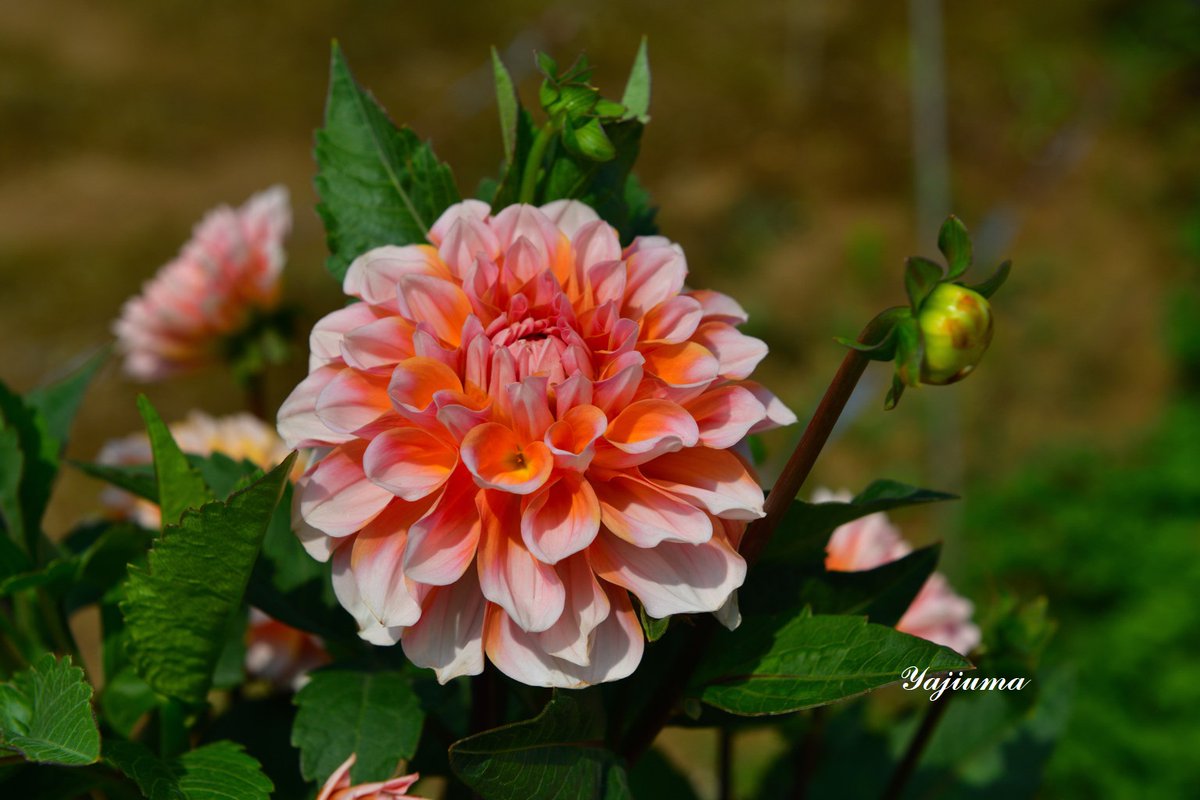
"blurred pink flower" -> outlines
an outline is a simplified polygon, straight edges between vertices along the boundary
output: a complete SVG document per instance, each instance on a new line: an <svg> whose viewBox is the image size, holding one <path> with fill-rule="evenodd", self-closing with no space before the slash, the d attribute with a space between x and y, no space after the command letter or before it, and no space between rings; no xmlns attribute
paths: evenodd
<svg viewBox="0 0 1200 800"><path fill-rule="evenodd" d="M251 608L245 639L246 644L245 669L251 677L265 680L277 687L298 690L308 682L308 672L329 662L330 658L320 638L276 620L255 608Z"/></svg>
<svg viewBox="0 0 1200 800"><path fill-rule="evenodd" d="M981 630L971 621L973 606L971 602L955 593L942 573L933 573L922 587L897 625L899 630L945 646L965 655L980 644ZM838 527L831 536L826 549L826 569L833 571L858 571L869 570L904 557L913 549L883 512L868 515ZM835 493L819 488L813 495L813 502L849 501L852 496L849 492Z"/></svg>
<svg viewBox="0 0 1200 800"><path fill-rule="evenodd" d="M357 258L345 276L344 291L362 301L325 316L312 331L310 373L279 410L279 429L289 446L331 448L297 483L294 527L314 558L332 559L334 588L369 642L402 645L413 663L434 668L440 681L483 671L485 656L510 677L531 685L573 687L623 678L640 662L644 642L630 592L652 617L722 610L725 622L737 619L727 600L744 579L745 563L735 550L746 521L762 515L763 492L743 461L728 449L749 433L795 420L770 392L746 379L767 351L765 343L738 332L746 312L719 292L685 290L686 262L682 248L661 237L642 237L622 250L616 231L582 203L560 201L541 208L513 205L494 215L484 202L468 201L449 208L430 230L430 245L378 248Z"/></svg>
<svg viewBox="0 0 1200 800"><path fill-rule="evenodd" d="M419 774L415 773L381 782L351 786L349 772L356 760L356 755L352 754L328 779L315 800L391 800L395 798L407 798L411 800L423 800L421 798L407 794L407 790L419 779Z"/></svg>
<svg viewBox="0 0 1200 800"><path fill-rule="evenodd" d="M285 259L282 243L292 224L287 191L279 185L251 197L239 210L223 206L210 211L195 229L191 240L183 247L179 255L143 286L142 293L126 302L114 327L126 374L138 381L156 381L197 368L217 358L221 341L243 329L255 311L272 309L278 302L279 278Z"/></svg>
<svg viewBox="0 0 1200 800"><path fill-rule="evenodd" d="M183 452L204 456L219 452L235 460L247 460L264 469L269 469L283 460L291 452L274 429L251 414L241 413L220 417L213 417L201 411L192 410L185 419L167 426ZM114 487L106 487L101 494L101 500L113 516L132 520L147 528L160 528L161 519L157 505ZM97 461L102 464L127 466L152 463L152 455L148 436L143 432L108 441L97 456ZM303 458L298 460L292 476L297 478L304 468Z"/></svg>

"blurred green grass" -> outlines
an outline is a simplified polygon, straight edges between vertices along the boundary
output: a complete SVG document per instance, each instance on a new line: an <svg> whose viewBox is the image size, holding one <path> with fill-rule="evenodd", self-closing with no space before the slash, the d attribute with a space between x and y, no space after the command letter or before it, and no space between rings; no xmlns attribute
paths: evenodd
<svg viewBox="0 0 1200 800"><path fill-rule="evenodd" d="M661 208L659 223L688 253L693 283L734 293L752 313L752 329L773 347L760 376L805 417L841 356L830 337L851 334L879 307L899 301L902 257L932 247L932 231L914 231L905 4L781 1L697 9L682 0L645 4L633 0L432 4L282 2L182 4L137 0L103 6L78 0L9 4L0 18L0 356L5 381L28 388L103 341L122 301L174 254L205 209L280 181L291 189L297 217L285 287L309 322L342 302L323 270L323 236L313 210L311 135L320 122L330 37L339 37L357 74L399 121L408 122L453 165L464 194L499 165L500 147L487 71L487 46L504 51L528 101L533 98L532 48L566 58L586 48L602 88L618 91L641 34L649 35L655 98L639 171ZM982 235L985 254L1015 259L1014 278L997 299L997 339L981 371L959 387L963 449L965 500L958 519L918 515L903 522L915 540L948 538L946 562L953 578L982 605L999 585L1048 595L1062 626L1051 656L1078 668L1075 715L1049 769L1046 797L1167 796L1200 780L1189 754L1198 747L1195 638L1197 397L1200 330L1200 13L1192 0L943 4L954 210ZM910 392L897 412L882 413L882 379L818 466L817 483L859 488L880 475L922 484L936 473L939 443L927 441L932 391ZM111 369L91 392L71 452L90 459L105 439L138 427L133 388ZM169 418L197 406L218 414L239 408L230 378L208 373L148 390ZM50 524L60 530L95 507L95 486L74 476L61 485ZM711 794L709 746L693 745L682 753ZM304 369L300 361L270 377L278 402ZM788 448L785 432L769 442L776 453Z"/></svg>

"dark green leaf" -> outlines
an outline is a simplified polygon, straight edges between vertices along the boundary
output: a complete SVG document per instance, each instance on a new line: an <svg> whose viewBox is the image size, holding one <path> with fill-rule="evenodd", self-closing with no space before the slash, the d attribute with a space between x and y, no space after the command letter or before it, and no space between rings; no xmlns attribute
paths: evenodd
<svg viewBox="0 0 1200 800"><path fill-rule="evenodd" d="M506 165L511 164L515 158L519 107L519 102L513 81L494 46L491 50L493 72Z"/></svg>
<svg viewBox="0 0 1200 800"><path fill-rule="evenodd" d="M152 452L163 526L176 524L185 509L197 509L212 498L204 479L192 466L174 439L166 425L145 395L139 395L137 403L142 417L146 425Z"/></svg>
<svg viewBox="0 0 1200 800"><path fill-rule="evenodd" d="M621 100L629 115L643 124L649 121L648 113L651 94L651 78L647 50L647 39L643 36Z"/></svg>
<svg viewBox="0 0 1200 800"><path fill-rule="evenodd" d="M443 210L460 199L449 167L438 161L428 143L422 143L409 128L397 129L374 99L356 83L336 42L332 51L330 79L324 126L317 134L315 154L319 170L314 182L321 199L317 209L325 224L330 255L326 267L340 282L353 258L373 248L390 244L401 245L426 241L429 228Z"/></svg>
<svg viewBox="0 0 1200 800"><path fill-rule="evenodd" d="M141 498L158 504L158 489L152 464L120 465L113 465L90 462L70 461L72 465L89 476L105 482Z"/></svg>
<svg viewBox="0 0 1200 800"><path fill-rule="evenodd" d="M21 505L20 491L24 462L18 430L3 423L3 415L0 413L0 519L7 534L7 540L15 544L25 543L24 520ZM19 559L14 566L21 564ZM6 565L10 559L5 559ZM1 573L13 574L6 571Z"/></svg>
<svg viewBox="0 0 1200 800"><path fill-rule="evenodd" d="M451 746L450 759L453 770L469 787L490 800L528 800L532 798L554 798L558 800L615 800L631 796L621 757L604 748L605 714L596 692L556 691L546 708L534 719L505 726L460 740Z"/></svg>
<svg viewBox="0 0 1200 800"><path fill-rule="evenodd" d="M520 184L525 166L529 158L536 130L531 114L523 108L518 108L518 112L515 133L515 151L513 159L505 168L501 179L492 197L488 198L494 208L499 209L518 202Z"/></svg>
<svg viewBox="0 0 1200 800"><path fill-rule="evenodd" d="M906 262L905 279L905 288L914 313L919 312L924 301L943 278L943 268L933 262L918 256L908 257Z"/></svg>
<svg viewBox="0 0 1200 800"><path fill-rule="evenodd" d="M126 598L123 604L130 654L139 674L158 692L190 702L202 702L208 690L230 616L240 610L243 593L264 536L295 458L295 453L261 479L223 502L212 502L184 515L178 525L169 526L151 551L147 568L132 568L125 586Z"/></svg>
<svg viewBox="0 0 1200 800"><path fill-rule="evenodd" d="M139 744L128 742L106 742L105 759L134 781L148 800L269 800L274 785L262 772L259 762L244 752L241 746L229 741L219 741L198 748L169 761L161 759Z"/></svg>
<svg viewBox="0 0 1200 800"><path fill-rule="evenodd" d="M1011 271L1011 261L1005 261L1000 264L996 271L991 277L984 281L969 288L986 298L990 298L1006 281Z"/></svg>
<svg viewBox="0 0 1200 800"><path fill-rule="evenodd" d="M350 775L353 783L383 780L393 775L399 760L411 758L415 753L424 719L424 713L407 677L397 672L366 672L330 668L312 673L310 682L294 697L298 708L292 733L292 743L301 750L301 769L305 779L323 781L352 754L358 754Z"/></svg>
<svg viewBox="0 0 1200 800"><path fill-rule="evenodd" d="M158 705L158 697L145 681L141 679L131 667L127 667L108 677L99 699L99 709L106 723L121 736L130 737L135 726L142 717L152 711Z"/></svg>
<svg viewBox="0 0 1200 800"><path fill-rule="evenodd" d="M16 751L28 761L76 766L94 763L100 756L100 735L91 709L92 687L87 683L82 669L72 666L69 656L58 661L53 654L47 653L38 658L28 669L15 674L9 682L0 685L0 754L7 750Z"/></svg>
<svg viewBox="0 0 1200 800"><path fill-rule="evenodd" d="M641 123L632 120L605 124L603 130L615 151L615 157L602 163L582 156L573 156L560 148L555 147L540 198L542 203L558 199L578 199L594 208L601 217L618 229L624 243L631 240L634 226L645 224L644 209L639 209L641 216L635 218L626 202L628 180L638 154L643 127Z"/></svg>
<svg viewBox="0 0 1200 800"><path fill-rule="evenodd" d="M106 347L86 360L83 364L61 380L30 391L25 401L39 413L45 423L45 434L60 445L60 452L69 437L70 429L87 388L95 375L104 364L110 353Z"/></svg>
<svg viewBox="0 0 1200 800"><path fill-rule="evenodd" d="M177 763L164 761L141 744L127 741L106 741L104 745L104 756L106 761L136 783L146 800L187 800L179 786L179 775L181 771Z"/></svg>
<svg viewBox="0 0 1200 800"><path fill-rule="evenodd" d="M624 196L624 200L627 211L627 220L624 227L620 232L623 240L628 242L639 236L646 236L658 233L658 229L655 223L655 219L658 209L653 204L650 194L641 183L635 174L631 172L626 180Z"/></svg>
<svg viewBox="0 0 1200 800"><path fill-rule="evenodd" d="M697 795L693 787L679 769L657 749L651 749L638 760L629 772L629 782L633 797L639 800L654 800L658 798L668 798L672 800L697 800Z"/></svg>
<svg viewBox="0 0 1200 800"><path fill-rule="evenodd" d="M968 232L964 224L956 217L951 214L943 224L938 234L938 248L946 259L949 268L948 279L952 280L962 275L972 264L972 243Z"/></svg>
<svg viewBox="0 0 1200 800"><path fill-rule="evenodd" d="M649 616L641 605L637 604L638 615L645 635L647 640L653 642L661 638L668 630L670 619L669 617L661 618L654 618Z"/></svg>
<svg viewBox="0 0 1200 800"><path fill-rule="evenodd" d="M797 617L777 616L746 617L737 632L719 631L693 679L688 693L713 706L732 713L751 716L786 713L847 699L901 680L901 672L911 666L933 673L950 670L970 669L970 662L947 648L852 616L812 616L804 614Z"/></svg>

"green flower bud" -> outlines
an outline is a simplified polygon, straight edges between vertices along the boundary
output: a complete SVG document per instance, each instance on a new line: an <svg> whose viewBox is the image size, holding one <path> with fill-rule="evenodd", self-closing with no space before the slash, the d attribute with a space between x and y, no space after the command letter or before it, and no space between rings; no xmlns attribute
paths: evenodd
<svg viewBox="0 0 1200 800"><path fill-rule="evenodd" d="M924 348L921 370L921 382L934 385L944 385L956 382L967 376L979 362L989 346L993 333L993 323L989 302L978 292L953 283L939 283L921 304L917 319Z"/></svg>

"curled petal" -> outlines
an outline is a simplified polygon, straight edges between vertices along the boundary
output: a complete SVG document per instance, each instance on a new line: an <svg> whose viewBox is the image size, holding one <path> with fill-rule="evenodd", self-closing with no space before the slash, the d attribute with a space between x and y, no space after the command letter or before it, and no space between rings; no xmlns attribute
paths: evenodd
<svg viewBox="0 0 1200 800"><path fill-rule="evenodd" d="M604 432L607 426L607 421L603 412L594 405L578 405L571 408L556 422L547 429L544 440L554 457L555 465L562 469L568 469L583 472L590 463L595 451L594 443Z"/></svg>
<svg viewBox="0 0 1200 800"><path fill-rule="evenodd" d="M686 404L687 411L694 417L700 432L699 440L704 446L715 449L728 449L744 438L751 429L766 417L766 410L751 391L741 386L731 385L709 390Z"/></svg>
<svg viewBox="0 0 1200 800"><path fill-rule="evenodd" d="M565 601L565 588L554 567L540 562L529 553L520 539L520 504L518 499L502 492L480 492L476 499L482 526L478 558L479 581L484 597L502 607L521 629L530 632L545 631L562 615Z"/></svg>
<svg viewBox="0 0 1200 800"><path fill-rule="evenodd" d="M429 230L429 240L436 245L441 244L454 223L463 219L483 222L487 221L491 213L490 205L480 200L469 199L449 206L434 223Z"/></svg>
<svg viewBox="0 0 1200 800"><path fill-rule="evenodd" d="M400 362L393 372L388 387L388 394L398 411L411 418L419 416L431 408L435 393L445 390L461 392L463 388L457 374L442 362L433 359L418 356Z"/></svg>
<svg viewBox="0 0 1200 800"><path fill-rule="evenodd" d="M558 571L567 590L567 596L563 614L552 627L538 635L538 641L548 655L565 660L580 666L588 666L590 662L592 633L610 614L611 604L605 591L595 577L585 555L579 554L567 559L558 565Z"/></svg>
<svg viewBox="0 0 1200 800"><path fill-rule="evenodd" d="M480 486L517 494L531 494L545 484L553 468L553 456L547 446L538 440L523 445L512 430L498 423L487 423L474 428L462 441L461 452L463 462L475 477Z"/></svg>
<svg viewBox="0 0 1200 800"><path fill-rule="evenodd" d="M382 367L391 367L415 354L413 343L414 326L399 316L387 316L353 329L345 335L340 344L341 355L346 364L359 370L372 370Z"/></svg>
<svg viewBox="0 0 1200 800"><path fill-rule="evenodd" d="M480 521L475 499L480 490L468 474L461 468L448 482L446 488L430 511L410 527L408 545L405 553L404 570L411 579L425 584L437 586L448 585L461 578L475 557L481 530Z"/></svg>
<svg viewBox="0 0 1200 800"><path fill-rule="evenodd" d="M453 346L461 344L461 331L466 320L472 313L472 307L466 295L458 285L450 280L423 275L407 275L401 277L398 283L399 312L407 319L415 323L427 323L438 337Z"/></svg>
<svg viewBox="0 0 1200 800"><path fill-rule="evenodd" d="M595 492L586 479L568 474L544 487L530 498L521 518L522 539L531 554L544 563L555 564L565 558L586 548L595 537L599 529L601 513Z"/></svg>
<svg viewBox="0 0 1200 800"><path fill-rule="evenodd" d="M749 317L743 308L732 298L720 292L709 290L693 290L684 294L700 303L702 308L704 321L714 320L734 325L739 325L746 322Z"/></svg>
<svg viewBox="0 0 1200 800"><path fill-rule="evenodd" d="M402 645L406 657L415 665L434 669L438 682L443 684L459 676L480 674L484 669L483 628L486 605L472 567L460 580L446 587L436 587L430 590L423 603L421 617L415 624L404 631Z"/></svg>
<svg viewBox="0 0 1200 800"><path fill-rule="evenodd" d="M450 228L438 249L439 256L455 277L462 279L472 267L476 259L495 260L500 254L499 242L488 226L481 220L467 215L456 220Z"/></svg>
<svg viewBox="0 0 1200 800"><path fill-rule="evenodd" d="M413 501L426 497L443 484L454 470L458 460L455 449L421 429L407 427L388 430L376 436L365 450L363 463L365 472L372 481L404 500Z"/></svg>
<svg viewBox="0 0 1200 800"><path fill-rule="evenodd" d="M652 548L665 541L701 543L710 539L713 531L711 520L704 512L684 500L658 488L648 482L631 476L619 475L606 482L597 482L594 487L599 501L602 521L606 529L618 537L638 547Z"/></svg>
<svg viewBox="0 0 1200 800"><path fill-rule="evenodd" d="M694 341L688 341L677 344L656 346L642 352L645 359L645 370L658 378L669 386L688 388L705 386L718 377L720 364L716 356L705 347Z"/></svg>
<svg viewBox="0 0 1200 800"><path fill-rule="evenodd" d="M429 504L393 501L387 508L356 535L351 546L350 568L361 600L375 620L383 627L398 627L412 625L419 618L421 611L417 596L403 570L404 555L408 539L408 529L417 518L424 514Z"/></svg>
<svg viewBox="0 0 1200 800"><path fill-rule="evenodd" d="M438 258L435 250L427 245L409 245L405 246L385 246L371 250L355 259L348 268L343 284L344 291L350 295L364 300L373 305L395 307L397 286L405 276L431 276L444 279L451 276Z"/></svg>
<svg viewBox="0 0 1200 800"><path fill-rule="evenodd" d="M659 342L669 344L675 344L688 340L696 330L702 320L703 312L699 302L687 296L677 295L654 307L642 321L642 340L646 342Z"/></svg>
<svg viewBox="0 0 1200 800"><path fill-rule="evenodd" d="M767 411L764 419L749 430L754 433L779 427L784 427L795 423L797 419L794 413L775 395L760 384L752 381L745 381L740 384L752 393Z"/></svg>
<svg viewBox="0 0 1200 800"><path fill-rule="evenodd" d="M698 447L665 455L640 467L643 474L653 484L702 508L715 516L738 520L750 520L763 516L763 491L743 462L730 451Z"/></svg>
<svg viewBox="0 0 1200 800"><path fill-rule="evenodd" d="M401 637L401 627L388 627L381 624L362 600L351 565L353 548L353 539L347 539L335 550L331 559L331 583L337 600L354 618L358 626L359 636L368 642L382 646L395 644Z"/></svg>
<svg viewBox="0 0 1200 800"><path fill-rule="evenodd" d="M682 249L677 245L672 244L664 246L637 248L627 260L628 276L621 316L633 319L640 318L656 305L680 293L687 274L687 264Z"/></svg>
<svg viewBox="0 0 1200 800"><path fill-rule="evenodd" d="M317 399L322 391L342 370L336 366L324 366L313 370L291 393L280 407L277 416L278 433L289 448L327 446L351 440L351 435L332 431L320 418L316 412Z"/></svg>
<svg viewBox="0 0 1200 800"><path fill-rule="evenodd" d="M315 410L318 417L330 429L339 433L350 433L365 427L391 411L392 407L387 391L389 377L385 375L378 375L350 368L346 368L337 373L321 391L316 401Z"/></svg>
<svg viewBox="0 0 1200 800"><path fill-rule="evenodd" d="M599 221L599 216L591 207L579 201L563 199L541 206L540 211L560 230L568 237L574 238L583 226Z"/></svg>
<svg viewBox="0 0 1200 800"><path fill-rule="evenodd" d="M341 360L342 355L341 346L343 340L350 332L382 319L387 319L383 312L366 303L354 303L350 305L332 312L321 319L315 324L309 338L310 358L317 363L324 364Z"/></svg>
<svg viewBox="0 0 1200 800"><path fill-rule="evenodd" d="M698 442L699 432L695 419L682 407L672 402L658 399L648 399L635 402L624 408L609 424L604 439L624 455L607 460L601 465L608 467L629 467L649 461L663 454L675 451L685 447L693 447Z"/></svg>
<svg viewBox="0 0 1200 800"><path fill-rule="evenodd" d="M731 380L738 380L748 377L759 363L768 353L767 345L760 340L743 334L730 325L720 322L706 322L697 330L694 340L716 355L719 362L719 376Z"/></svg>
<svg viewBox="0 0 1200 800"><path fill-rule="evenodd" d="M363 471L362 461L366 443L355 441L338 446L316 465L314 469L299 479L296 484L299 511L308 524L332 536L346 536L359 530L385 508L393 497L392 493L372 482Z"/></svg>

